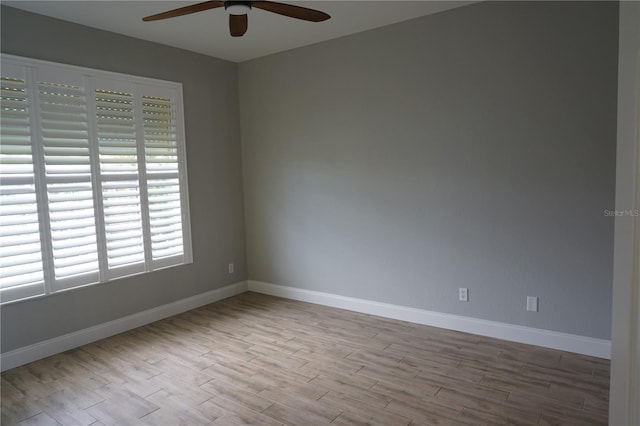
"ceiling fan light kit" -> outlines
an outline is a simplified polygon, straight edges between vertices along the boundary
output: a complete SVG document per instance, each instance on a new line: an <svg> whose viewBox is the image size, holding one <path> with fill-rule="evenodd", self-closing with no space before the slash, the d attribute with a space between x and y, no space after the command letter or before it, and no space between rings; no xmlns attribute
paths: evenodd
<svg viewBox="0 0 640 426"><path fill-rule="evenodd" d="M292 18L313 22L321 22L330 18L330 15L320 11L299 6L269 1L257 1L230 0L226 1L207 1L191 5L148 16L143 18L145 22L165 19L194 13L217 8L224 7L229 16L229 27L231 36L235 37L239 37L245 34L248 26L248 12L255 8Z"/></svg>
<svg viewBox="0 0 640 426"><path fill-rule="evenodd" d="M225 10L231 15L242 15L246 14L251 11L251 1L225 1L224 4Z"/></svg>

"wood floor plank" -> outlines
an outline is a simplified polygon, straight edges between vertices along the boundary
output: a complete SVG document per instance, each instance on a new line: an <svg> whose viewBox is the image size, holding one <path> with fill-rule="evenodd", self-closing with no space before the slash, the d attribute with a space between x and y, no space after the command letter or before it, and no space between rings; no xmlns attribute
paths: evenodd
<svg viewBox="0 0 640 426"><path fill-rule="evenodd" d="M482 371L475 368L461 365L457 366L459 367L449 369L444 373L448 377L473 383L478 383L482 380L486 373L486 371Z"/></svg>
<svg viewBox="0 0 640 426"><path fill-rule="evenodd" d="M141 423L151 425L173 424L196 425L205 425L211 422L212 419L196 409L194 405L197 400L192 399L183 394L177 394L173 392L162 389L157 392L146 397L147 400L161 408L146 415L141 418Z"/></svg>
<svg viewBox="0 0 640 426"><path fill-rule="evenodd" d="M473 425L485 425L489 426L498 425L527 426L537 425L539 420L539 416L535 415L528 417L528 418L521 415L515 416L511 416L507 414L497 413L496 410L489 412L474 409L464 408L458 418L461 421Z"/></svg>
<svg viewBox="0 0 640 426"><path fill-rule="evenodd" d="M301 374L310 375L310 379L319 374L320 371L333 370L343 373L348 374L354 373L361 369L363 365L352 359L348 359L338 352L328 353L323 351L319 352L315 350L305 349L301 349L292 355L292 357L302 359L308 363L295 370ZM301 371L306 371L306 374Z"/></svg>
<svg viewBox="0 0 640 426"><path fill-rule="evenodd" d="M293 382L288 383L281 383L276 386L269 388L269 390L296 397L303 398L308 401L313 401L318 400L331 391L329 389L312 383L304 383L304 384Z"/></svg>
<svg viewBox="0 0 640 426"><path fill-rule="evenodd" d="M33 400L37 399L41 397L45 397L60 390L50 382L49 383L41 381L30 372L28 366L22 366L3 373L3 378L27 398Z"/></svg>
<svg viewBox="0 0 640 426"><path fill-rule="evenodd" d="M404 383L408 385L412 383L417 383L415 378L420 372L419 370L415 370L410 367L401 365L396 367L376 368L368 365L363 367L355 373L356 375L369 378L378 381L384 381L400 383Z"/></svg>
<svg viewBox="0 0 640 426"><path fill-rule="evenodd" d="M566 415L560 415L543 413L538 424L540 426L604 426L608 424L607 419L600 419L589 416L585 417L583 413L571 413L567 412Z"/></svg>
<svg viewBox="0 0 640 426"><path fill-rule="evenodd" d="M49 401L53 404L61 406L69 405L71 407L83 410L104 400L105 398L96 391L90 391L74 384L73 380L67 380L67 384L65 388L38 400L38 402L45 401Z"/></svg>
<svg viewBox="0 0 640 426"><path fill-rule="evenodd" d="M497 405L502 405L510 393L479 385L464 385L466 386L446 387L442 387L435 396L435 399L443 404L458 408L476 408L482 410L491 412L493 407Z"/></svg>
<svg viewBox="0 0 640 426"><path fill-rule="evenodd" d="M78 425L87 426L94 423L98 420L85 411L85 407L81 407L75 399L68 392L62 391L48 396L48 397L40 399L36 402L42 409L45 412L58 422L64 425Z"/></svg>
<svg viewBox="0 0 640 426"><path fill-rule="evenodd" d="M354 399L365 403L373 407L384 407L393 399L391 395L382 393L375 390L366 388L366 386L357 386L352 383L351 377L355 377L353 374L352 376L329 374L331 375L320 375L308 383L318 385L327 388L335 392L348 395ZM373 380L371 387L377 383ZM353 379L355 381L361 379Z"/></svg>
<svg viewBox="0 0 640 426"><path fill-rule="evenodd" d="M284 424L267 415L251 410L246 409L244 406L228 399L215 397L201 405L210 409L215 407L226 414L218 417L212 424L219 425L253 425L280 426Z"/></svg>
<svg viewBox="0 0 640 426"><path fill-rule="evenodd" d="M411 420L402 418L395 423L391 422L386 418L381 418L369 413L361 412L345 411L338 416L331 424L345 426L345 425L354 426L394 426L392 425L405 426L410 424Z"/></svg>
<svg viewBox="0 0 640 426"><path fill-rule="evenodd" d="M541 392L542 393L548 392L551 384L551 382L546 380L518 375L504 376L506 375L487 373L481 379L479 383L483 385L508 392L515 390L516 391L529 391L533 393Z"/></svg>
<svg viewBox="0 0 640 426"><path fill-rule="evenodd" d="M24 420L19 423L20 426L52 426L63 425L46 413L43 412Z"/></svg>
<svg viewBox="0 0 640 426"><path fill-rule="evenodd" d="M134 394L126 392L113 392L109 399L88 408L86 412L106 425L119 425L137 422L144 416L147 415L160 408L151 402Z"/></svg>
<svg viewBox="0 0 640 426"><path fill-rule="evenodd" d="M385 408L386 410L412 419L412 425L446 425L457 424L457 420L461 410L440 404L432 398L424 398L418 401L412 399L402 400L392 400Z"/></svg>
<svg viewBox="0 0 640 426"><path fill-rule="evenodd" d="M380 369L393 368L393 369L402 368L408 372L406 375L414 378L421 370L405 365L401 365L400 362L404 357L401 355L395 354L388 352L383 352L379 353L375 351L364 351L360 350L351 353L345 357L345 359L354 361L364 366Z"/></svg>
<svg viewBox="0 0 640 426"><path fill-rule="evenodd" d="M3 425L79 424L92 426L137 424L150 425L355 425L604 425L607 421L610 364L607 360L452 331L248 292L8 371L1 375L1 420Z"/></svg>
<svg viewBox="0 0 640 426"><path fill-rule="evenodd" d="M286 394L273 390L269 389L258 394L262 397L274 401L274 404L262 411L262 413L283 423L295 426L303 424L330 424L337 416L341 414L342 410L338 408L329 406L323 403L318 403L317 400L313 399Z"/></svg>
<svg viewBox="0 0 640 426"><path fill-rule="evenodd" d="M16 424L21 421L31 417L42 412L42 408L34 402L38 399L28 398L25 394L11 384L3 375L0 384L0 394L1 420L0 424Z"/></svg>
<svg viewBox="0 0 640 426"><path fill-rule="evenodd" d="M291 384L303 384L309 381L309 375L299 373L300 368L295 370L271 369L259 369L257 373L253 376L253 380L258 380L264 382L267 387L280 387L285 388Z"/></svg>
<svg viewBox="0 0 640 426"><path fill-rule="evenodd" d="M376 380L354 374L341 374L333 372L320 374L308 382L317 385L322 386L339 392L348 393L351 391L360 391L367 390L373 386L376 382Z"/></svg>
<svg viewBox="0 0 640 426"><path fill-rule="evenodd" d="M421 403L425 397L432 397L440 390L441 386L437 384L423 384L420 386L406 386L406 384L383 381L378 381L370 390L382 395L386 395L396 400L403 401L413 401L417 404Z"/></svg>
<svg viewBox="0 0 640 426"><path fill-rule="evenodd" d="M258 412L260 412L272 405L273 401L265 399L258 394L252 392L243 387L221 380L212 380L199 387L203 390L212 395L219 397L219 399L225 399L234 401L239 404L243 405L249 409Z"/></svg>
<svg viewBox="0 0 640 426"><path fill-rule="evenodd" d="M341 416L342 418L341 422L349 421L354 423L363 422L367 424L394 425L408 425L411 421L411 417L398 414L386 409L373 406L341 393L330 391L321 398L320 401L329 405L336 407L342 411Z"/></svg>

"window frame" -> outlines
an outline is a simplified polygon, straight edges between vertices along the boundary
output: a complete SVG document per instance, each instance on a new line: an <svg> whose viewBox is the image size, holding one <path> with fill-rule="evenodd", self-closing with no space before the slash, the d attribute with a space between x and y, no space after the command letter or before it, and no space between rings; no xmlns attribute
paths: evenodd
<svg viewBox="0 0 640 426"><path fill-rule="evenodd" d="M43 282L10 287L0 290L0 304L4 305L42 297L83 287L110 282L134 275L146 274L154 271L193 263L192 242L190 219L185 128L182 83L107 71L17 56L1 53L2 77L24 78L29 119L31 153L38 218L43 276ZM65 82L65 74L81 76L86 112L88 142L90 154L89 175L92 191L91 201L93 206L98 266L97 274L91 273L56 279L54 272L50 211L48 201L48 184L44 161L44 146L42 118L40 110L38 70L47 75L60 76L58 81L50 81L59 84ZM134 127L136 135L137 157L137 180L142 221L142 233L145 237L142 263L135 263L120 267L108 268L105 224L104 195L103 183L112 181L104 178L100 168L97 122L99 114L96 104L96 89L105 90L111 80L113 87L130 86L134 107ZM171 114L175 121L176 158L177 172L165 173L165 175L175 174L177 178L182 232L182 254L153 259L151 243L152 225L149 215L150 196L148 191L154 175L148 176L148 165L145 148L145 131L143 102L146 97L161 94L170 94ZM98 275L94 280L85 277ZM5 75L5 70L9 70L9 75ZM143 93L143 89L153 93ZM16 76L21 72L23 77Z"/></svg>

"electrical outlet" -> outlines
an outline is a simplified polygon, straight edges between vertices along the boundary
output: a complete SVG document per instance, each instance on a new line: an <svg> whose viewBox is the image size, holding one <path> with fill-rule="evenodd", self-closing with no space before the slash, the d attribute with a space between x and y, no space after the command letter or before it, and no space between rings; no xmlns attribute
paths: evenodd
<svg viewBox="0 0 640 426"><path fill-rule="evenodd" d="M233 274L234 272L234 263L229 263L228 266L228 272L229 274Z"/></svg>
<svg viewBox="0 0 640 426"><path fill-rule="evenodd" d="M468 300L468 288L459 288L459 301L462 301L467 302Z"/></svg>
<svg viewBox="0 0 640 426"><path fill-rule="evenodd" d="M527 296L527 306L526 304L527 311L536 312L538 312L538 299L537 297Z"/></svg>

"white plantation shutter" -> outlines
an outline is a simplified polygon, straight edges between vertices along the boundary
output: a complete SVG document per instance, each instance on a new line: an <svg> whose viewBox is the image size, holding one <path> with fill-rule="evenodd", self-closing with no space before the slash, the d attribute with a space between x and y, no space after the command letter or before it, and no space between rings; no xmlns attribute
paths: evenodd
<svg viewBox="0 0 640 426"><path fill-rule="evenodd" d="M38 109L40 118L41 140L43 149L45 180L50 232L49 239L52 251L54 276L53 289L61 289L99 281L99 272L95 214L91 166L87 103L81 75L65 75L64 83L60 83L60 76L39 70L37 74Z"/></svg>
<svg viewBox="0 0 640 426"><path fill-rule="evenodd" d="M165 262L174 257L178 257L173 261L180 261L183 254L183 231L181 202L179 180L179 172L177 132L177 106L170 94L159 94L155 96L143 95L142 104L144 127L144 141L149 208L152 254L153 260L159 262ZM152 89L142 89L144 93Z"/></svg>
<svg viewBox="0 0 640 426"><path fill-rule="evenodd" d="M145 267L145 260L143 238L142 209L138 168L138 149L134 97L131 91L131 85L126 84L116 90L111 90L99 88L95 89L96 126L99 151L100 179L102 183L102 197L107 257L107 265L111 272L112 277L143 271ZM108 85L113 89L113 81Z"/></svg>
<svg viewBox="0 0 640 426"><path fill-rule="evenodd" d="M3 64L0 82L0 159L0 300L4 301L44 294L44 278L38 212L36 198L35 179L31 141L31 127L29 99L24 68Z"/></svg>
<svg viewBox="0 0 640 426"><path fill-rule="evenodd" d="M179 84L55 64L2 54L1 86L0 195L0 298L3 303L171 266L191 262L181 89Z"/></svg>

